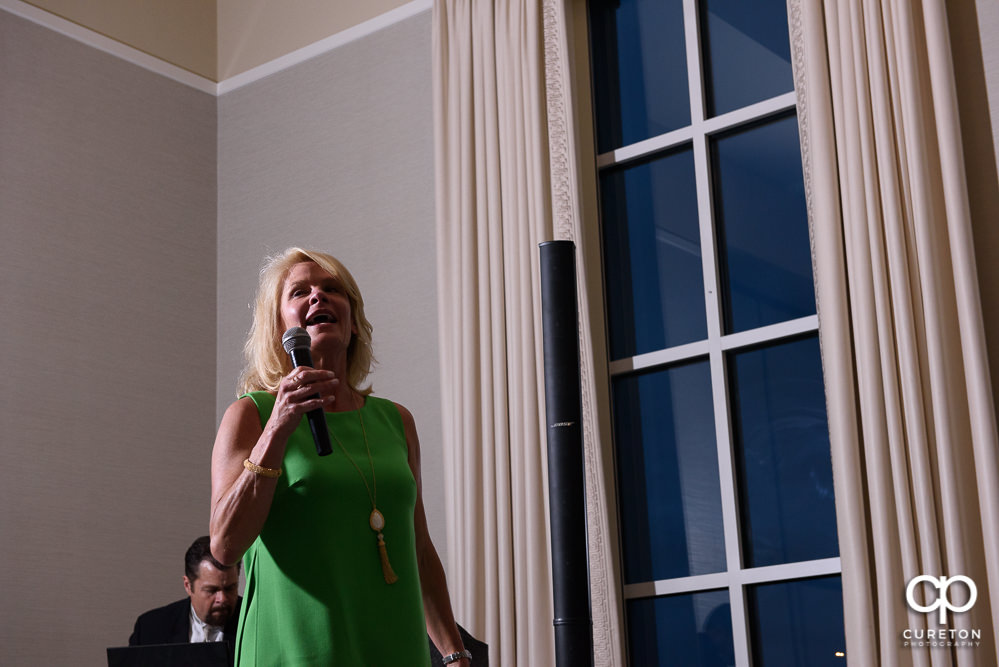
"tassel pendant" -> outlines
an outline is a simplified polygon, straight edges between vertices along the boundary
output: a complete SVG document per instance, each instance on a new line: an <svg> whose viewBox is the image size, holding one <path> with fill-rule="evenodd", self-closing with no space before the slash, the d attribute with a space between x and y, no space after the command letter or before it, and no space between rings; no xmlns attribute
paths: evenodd
<svg viewBox="0 0 999 667"><path fill-rule="evenodd" d="M394 572L389 561L383 535L382 533L378 533L378 548L384 579L387 584L392 584L398 581L398 577Z"/></svg>
<svg viewBox="0 0 999 667"><path fill-rule="evenodd" d="M383 516L377 509L373 509L369 518L369 524L372 530L377 533L378 548L384 579L387 584L392 584L398 581L398 577L394 572L389 561L386 547L382 531L385 525L385 520Z"/></svg>

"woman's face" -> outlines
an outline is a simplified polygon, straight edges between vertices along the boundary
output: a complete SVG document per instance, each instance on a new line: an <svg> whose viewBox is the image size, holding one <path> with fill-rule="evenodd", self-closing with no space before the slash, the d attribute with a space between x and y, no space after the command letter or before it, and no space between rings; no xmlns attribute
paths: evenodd
<svg viewBox="0 0 999 667"><path fill-rule="evenodd" d="M310 334L313 346L335 344L346 349L355 331L349 299L340 281L313 262L302 262L292 266L283 283L280 308L283 330L293 327L304 327Z"/></svg>

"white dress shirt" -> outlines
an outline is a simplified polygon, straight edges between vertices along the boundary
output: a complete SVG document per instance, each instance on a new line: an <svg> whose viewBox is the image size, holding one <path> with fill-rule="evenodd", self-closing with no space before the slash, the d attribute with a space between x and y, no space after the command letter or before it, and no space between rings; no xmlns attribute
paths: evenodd
<svg viewBox="0 0 999 667"><path fill-rule="evenodd" d="M190 635L189 639L191 643L200 642L217 642L223 640L223 627L210 625L201 620L196 613L192 604L190 614Z"/></svg>

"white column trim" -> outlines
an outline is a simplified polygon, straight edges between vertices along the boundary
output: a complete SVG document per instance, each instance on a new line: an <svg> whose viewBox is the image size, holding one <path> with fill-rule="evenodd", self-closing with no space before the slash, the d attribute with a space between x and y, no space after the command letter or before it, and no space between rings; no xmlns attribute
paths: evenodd
<svg viewBox="0 0 999 667"><path fill-rule="evenodd" d="M602 272L598 244L594 244L595 226L595 158L592 141L590 124L580 118L590 118L588 88L584 91L578 81L588 81L588 61L580 53L588 51L588 34L573 34L580 30L580 17L572 12L585 11L585 4L559 0L545 0L543 5L545 65L553 226L556 238L572 240L576 246L580 323L580 357L589 567L594 649L594 667L615 667L624 664L623 601L616 560L617 542L613 472L610 454L610 424L609 393L603 324ZM589 211L590 219L584 221L584 211Z"/></svg>

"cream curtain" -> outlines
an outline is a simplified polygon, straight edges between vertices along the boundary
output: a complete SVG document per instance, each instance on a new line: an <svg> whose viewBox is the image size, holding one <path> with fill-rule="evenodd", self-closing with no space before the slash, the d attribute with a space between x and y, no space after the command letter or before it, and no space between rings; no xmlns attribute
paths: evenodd
<svg viewBox="0 0 999 667"><path fill-rule="evenodd" d="M583 228L572 78L572 22L586 15L566 14L567 1L515 0L494 3L472 0L435 0L433 15L439 306L443 397L445 470L448 498L449 583L458 621L489 643L491 660L498 665L552 665L554 661L542 365L538 243L563 237L577 242L583 332L581 342L588 530L596 667L621 664L620 595L613 560L605 443L607 439L606 360L593 349L602 349L602 304L586 295L595 276L585 270L599 261Z"/></svg>
<svg viewBox="0 0 999 667"><path fill-rule="evenodd" d="M789 13L813 249L823 365L826 381L843 577L848 661L858 665L996 665L999 622L999 474L995 411L987 360L947 15L944 0L789 0ZM913 612L904 601L907 582L921 574L971 577L978 587L978 603L966 614L951 615L949 628L982 631L979 647L904 647L903 631L937 629L936 616ZM938 598L927 589L927 604Z"/></svg>
<svg viewBox="0 0 999 667"><path fill-rule="evenodd" d="M545 457L542 358L538 280L537 244L551 238L540 4L529 2L483 2L474 0L438 1L433 8L434 78L440 329L444 427L445 476L448 492L449 583L458 621L490 644L490 660L498 665L552 665L554 657Z"/></svg>

